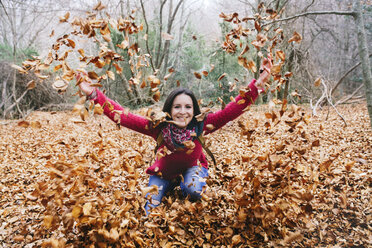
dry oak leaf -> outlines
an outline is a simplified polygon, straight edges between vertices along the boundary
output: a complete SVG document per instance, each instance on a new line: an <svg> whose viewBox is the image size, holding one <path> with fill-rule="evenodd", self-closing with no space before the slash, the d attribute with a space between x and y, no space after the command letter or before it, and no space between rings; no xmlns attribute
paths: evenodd
<svg viewBox="0 0 372 248"><path fill-rule="evenodd" d="M60 23L67 22L68 18L70 17L70 13L68 11L63 17L59 17L60 21Z"/></svg>
<svg viewBox="0 0 372 248"><path fill-rule="evenodd" d="M175 38L173 36L167 33L164 33L164 31L161 35L164 40L172 40Z"/></svg>
<svg viewBox="0 0 372 248"><path fill-rule="evenodd" d="M218 79L217 81L219 81L223 79L227 74L228 73L223 73Z"/></svg>
<svg viewBox="0 0 372 248"><path fill-rule="evenodd" d="M301 42L302 38L300 34L295 31L293 34L293 35L288 41L288 43L293 42L293 41L299 43Z"/></svg>
<svg viewBox="0 0 372 248"><path fill-rule="evenodd" d="M319 87L322 81L322 80L320 77L316 79L314 83L315 88L316 87Z"/></svg>
<svg viewBox="0 0 372 248"><path fill-rule="evenodd" d="M194 72L194 76L198 79L201 79L202 77L200 73L196 72Z"/></svg>

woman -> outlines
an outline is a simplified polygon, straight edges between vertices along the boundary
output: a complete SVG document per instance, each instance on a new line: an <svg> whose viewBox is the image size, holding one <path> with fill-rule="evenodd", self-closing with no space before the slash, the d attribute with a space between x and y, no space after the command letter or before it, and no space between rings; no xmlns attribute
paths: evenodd
<svg viewBox="0 0 372 248"><path fill-rule="evenodd" d="M164 195L178 185L181 187L183 194L192 200L196 200L200 199L203 188L206 184L205 180L208 176L208 164L205 156L202 150L202 145L199 138L202 133L207 134L214 132L229 122L241 115L246 107L255 101L259 93L258 87L262 89L269 76L272 65L271 58L264 59L260 72L260 76L258 80L253 79L247 88L248 90L243 96L239 95L222 110L206 115L202 121L198 121L196 117L201 114L198 103L193 93L189 89L179 88L171 92L168 96L163 107L163 112L169 113L168 121L153 128L151 121L143 117L131 113L125 114L123 107L108 98L99 90L91 86L89 81L84 81L79 84L81 91L85 93L89 99L104 107L104 114L114 121L117 121L117 113L121 111L120 120L121 125L133 130L152 137L158 142L159 147L158 154L160 153L153 165L146 169L146 173L150 175L149 186L156 185L159 193L152 194L145 206L146 214L148 214L150 209L159 205ZM77 75L77 80L80 80L81 75Z"/></svg>

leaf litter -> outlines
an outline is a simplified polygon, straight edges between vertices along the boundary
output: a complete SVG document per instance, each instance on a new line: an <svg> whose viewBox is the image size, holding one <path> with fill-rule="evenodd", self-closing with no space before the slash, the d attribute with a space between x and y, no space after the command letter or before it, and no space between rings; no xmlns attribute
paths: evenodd
<svg viewBox="0 0 372 248"><path fill-rule="evenodd" d="M239 247L327 247L331 245L338 247L366 247L371 245L370 181L372 157L372 137L365 105L340 106L349 124L346 128L336 114L332 114L326 123L322 117L310 117L311 111L302 107L291 107L281 116L273 106L269 115L260 107L253 107L240 118L208 137L208 143L217 160L217 168L210 163L207 185L201 201L193 202L183 198L179 188L173 194L166 197L161 206L157 208L146 218L144 208L146 193L156 193L158 189L147 186L148 178L144 171L151 164L155 143L152 139L124 128L118 129L116 124L101 115L86 116L86 121L74 123L80 113L70 112L34 112L26 120L2 122L0 136L0 166L2 176L0 180L0 245L6 247ZM149 110L139 110L138 114L146 115Z"/></svg>

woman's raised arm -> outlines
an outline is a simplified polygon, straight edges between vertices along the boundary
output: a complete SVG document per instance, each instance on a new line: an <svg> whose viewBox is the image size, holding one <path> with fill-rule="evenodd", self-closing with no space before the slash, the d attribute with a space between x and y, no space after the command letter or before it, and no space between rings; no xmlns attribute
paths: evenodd
<svg viewBox="0 0 372 248"><path fill-rule="evenodd" d="M269 79L272 65L271 57L269 57L264 59L262 64L260 68L260 76L258 80L253 79L248 86L246 92L239 95L222 110L216 111L218 112L208 114L205 121L204 128L205 134L211 133L217 130L226 124L226 123L235 119L242 114L244 109L248 106L254 103L260 92L264 90L265 82Z"/></svg>
<svg viewBox="0 0 372 248"><path fill-rule="evenodd" d="M91 81L79 73L76 77L80 90L86 95L88 99L94 101L95 104L99 104L103 109L106 116L116 123L120 124L120 125L143 134L151 136L154 138L156 138L159 131L151 128L151 121L139 115L134 114L124 109L121 105L105 96L103 93L91 85Z"/></svg>

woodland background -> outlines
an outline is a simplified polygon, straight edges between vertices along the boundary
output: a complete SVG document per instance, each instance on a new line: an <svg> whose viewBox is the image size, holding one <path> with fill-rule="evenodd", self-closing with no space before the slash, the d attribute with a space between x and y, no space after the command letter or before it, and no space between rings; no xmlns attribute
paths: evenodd
<svg viewBox="0 0 372 248"><path fill-rule="evenodd" d="M358 48L357 27L353 16L333 13L349 11L355 9L355 1L341 1L337 0L325 1L292 1L288 0L266 1L241 0L237 1L175 1L171 0L153 1L129 1L120 0L104 3L106 7L100 16L114 18L131 16L138 25L142 24L144 29L131 37L131 42L136 42L141 53L151 55L151 66L143 72L143 78L156 72L158 77L162 78L168 74L169 67L175 71L159 89L162 96L178 84L193 89L198 98L203 98L207 104L211 100L217 102L218 97L227 102L230 97L237 94L237 90L231 91L231 84L244 85L259 72L248 71L237 63L238 53L226 53L222 47L225 36L232 28L232 22L225 22L218 16L222 12L226 14L238 13L240 17L252 16L266 11L257 7L261 4L281 14L280 18L292 17L301 13L314 13L308 15L269 25L271 30L280 27L288 40L296 30L302 37L302 43L282 42L277 48L286 53L286 60L281 71L293 71L293 76L274 93L265 95L261 101L268 102L275 97L280 99L286 97L290 103L311 103L311 107L324 105L325 101L317 102L326 91L334 104L359 101L365 99L365 92ZM73 96L76 89L69 87L67 94L59 95L51 86L58 73L49 69L49 78L43 83L38 83L31 91L27 85L33 79L38 80L36 76L16 73L11 64L20 65L23 60L38 56L45 57L56 39L68 31L68 24L59 21L67 12L72 16L83 16L99 2L92 1L35 1L22 1L2 0L0 6L0 100L0 115L4 118L14 118L25 117L34 110L69 109L77 98ZM148 89L141 89L136 85L131 92L131 80L133 73L129 68L129 57L116 46L123 41L123 35L117 32L112 32L112 47L126 58L119 64L123 71L114 79L103 80L102 84L108 95L120 103L131 108L151 105L155 103ZM372 31L372 7L368 0L362 3L367 41L371 41ZM78 44L91 53L100 51L97 44L84 40ZM259 66L260 58L257 49L250 49L247 56ZM215 69L206 77L196 78L194 72L210 70L214 65ZM68 59L71 67L78 67L78 58L71 55ZM314 81L320 77L325 84L318 88L314 87ZM224 72L227 76L222 81L216 81ZM315 13L325 10L331 13L319 15ZM111 69L112 65L106 65L102 70ZM367 42L371 52L372 42ZM246 38L249 43L253 36ZM267 52L263 48L262 52L265 56ZM254 27L247 24L254 31Z"/></svg>

